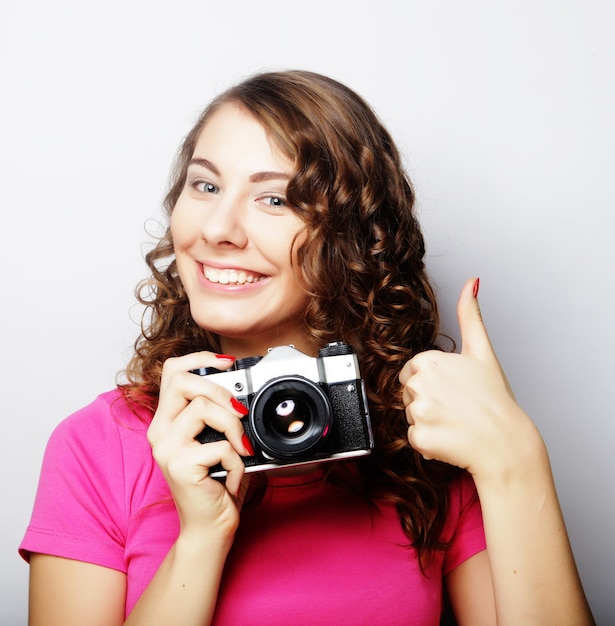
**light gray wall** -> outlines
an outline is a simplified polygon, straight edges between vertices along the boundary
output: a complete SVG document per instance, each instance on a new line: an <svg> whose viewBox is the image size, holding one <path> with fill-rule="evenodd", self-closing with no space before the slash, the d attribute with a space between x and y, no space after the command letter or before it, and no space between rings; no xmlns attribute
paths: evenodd
<svg viewBox="0 0 615 626"><path fill-rule="evenodd" d="M613 75L615 48L613 10L609 1L518 0L514 2L322 1L293 3L271 0L241 3L180 0L170 3L108 1L103 3L31 0L0 9L0 192L2 321L0 474L2 513L0 544L0 623L11 626L26 623L27 569L15 552L30 515L44 444L57 422L110 386L128 357L135 332L132 288L145 273L140 254L147 239L143 223L157 219L171 157L201 106L219 90L256 69L299 67L329 73L354 87L372 103L398 140L415 183L429 248L429 265L440 294L447 330L455 334L454 304L465 277L480 274L482 309L493 340L522 405L533 415L550 447L559 492L582 577L599 624L615 620L613 453L614 306L613 197L615 82Z"/></svg>

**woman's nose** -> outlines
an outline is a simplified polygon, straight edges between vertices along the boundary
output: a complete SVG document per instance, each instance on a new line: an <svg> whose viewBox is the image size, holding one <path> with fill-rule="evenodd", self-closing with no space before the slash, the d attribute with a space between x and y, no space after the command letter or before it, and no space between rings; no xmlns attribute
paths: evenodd
<svg viewBox="0 0 615 626"><path fill-rule="evenodd" d="M219 200L207 212L202 221L201 228L202 237L211 245L228 245L243 248L247 243L248 239L245 227L245 213L238 199L228 196L221 196Z"/></svg>

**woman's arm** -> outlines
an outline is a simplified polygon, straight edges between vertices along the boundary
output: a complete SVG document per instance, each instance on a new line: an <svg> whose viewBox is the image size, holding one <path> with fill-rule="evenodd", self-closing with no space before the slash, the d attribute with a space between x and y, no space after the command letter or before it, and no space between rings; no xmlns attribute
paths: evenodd
<svg viewBox="0 0 615 626"><path fill-rule="evenodd" d="M459 626L471 626L501 624L543 624L584 626L593 623L572 556L545 451L542 447L546 464L542 467L533 467L528 457L525 476L489 480L482 488L478 487L482 508L488 549L465 561L448 575L446 582L451 601ZM542 456L539 444L535 461Z"/></svg>
<svg viewBox="0 0 615 626"><path fill-rule="evenodd" d="M451 571L445 578L445 582L451 606L458 626L492 626L497 623L491 574L487 551L483 550L463 562Z"/></svg>
<svg viewBox="0 0 615 626"><path fill-rule="evenodd" d="M229 368L233 360L219 358L211 353L203 352L167 360L163 368L158 409L148 430L148 439L152 447L152 453L170 488L178 512L180 530L178 538L128 617L126 625L169 626L202 626L210 623L216 606L219 586L225 562L239 523L239 512L247 487L247 480L242 481L244 465L239 455L248 453L242 440L243 430L239 418L248 410L234 400L231 392L190 371L203 367ZM222 440L201 445L195 438L207 425L227 436ZM220 463L227 471L225 484L209 477L209 468Z"/></svg>
<svg viewBox="0 0 615 626"><path fill-rule="evenodd" d="M219 585L227 555L232 543L232 534L210 535L206 538L180 536L167 555L153 578L125 622L126 626L133 625L154 626L158 624L170 626L206 625L210 623L216 606Z"/></svg>
<svg viewBox="0 0 615 626"><path fill-rule="evenodd" d="M475 481L481 503L499 624L544 624L585 626L594 623L578 575L557 496L546 448L537 432L530 426L514 464L491 473L476 476ZM519 422L525 418L519 414Z"/></svg>
<svg viewBox="0 0 615 626"><path fill-rule="evenodd" d="M114 626L136 624L151 626L157 624L172 625L209 624L216 605L218 588L227 554L233 541L227 537L210 535L207 541L189 540L181 535L169 552L125 623L126 576L123 572L89 563L42 554L32 554L30 560L29 626Z"/></svg>
<svg viewBox="0 0 615 626"><path fill-rule="evenodd" d="M480 315L476 294L477 283L473 279L465 285L459 301L458 314L462 339L461 355L432 351L419 354L405 365L400 375L409 426L408 436L410 444L426 458L435 458L466 469L472 474L479 494L483 514L489 562L498 624L531 624L586 625L594 623L579 579L558 501L545 446L534 424L516 402L491 345Z"/></svg>
<svg viewBox="0 0 615 626"><path fill-rule="evenodd" d="M203 377L191 373L195 368L215 366L218 370L230 365L233 360L221 360L211 353L204 352L168 360L163 369L158 408L147 432L152 452L169 486L179 518L179 534L154 576L128 616L126 624L201 626L210 622L216 606L219 585L227 555L231 547L239 520L239 512L247 487L247 479L243 481L244 465L240 455L249 454L242 440L243 430L239 419L246 409L234 400L230 392ZM31 559L30 625L124 624L127 576L113 569L63 558L34 554ZM195 438L207 424L225 435L220 441L200 444ZM224 483L209 477L209 468L220 463L228 472Z"/></svg>
<svg viewBox="0 0 615 626"><path fill-rule="evenodd" d="M124 623L126 588L126 576L122 572L88 563L41 554L32 554L30 558L29 626L81 626L86 623L90 626L118 626Z"/></svg>

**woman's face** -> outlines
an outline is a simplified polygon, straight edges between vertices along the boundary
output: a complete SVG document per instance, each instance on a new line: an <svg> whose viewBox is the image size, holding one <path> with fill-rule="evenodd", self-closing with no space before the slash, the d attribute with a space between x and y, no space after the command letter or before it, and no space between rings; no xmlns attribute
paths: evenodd
<svg viewBox="0 0 615 626"><path fill-rule="evenodd" d="M171 229L179 274L189 299L192 316L198 325L219 335L223 351L239 357L265 354L268 347L292 343L299 349L307 349L301 320L307 297L301 286L294 265L296 248L302 237L292 242L305 225L286 201L287 184L294 171L293 164L269 139L263 127L253 116L233 104L226 104L215 112L201 131L188 169L186 183L171 215Z"/></svg>

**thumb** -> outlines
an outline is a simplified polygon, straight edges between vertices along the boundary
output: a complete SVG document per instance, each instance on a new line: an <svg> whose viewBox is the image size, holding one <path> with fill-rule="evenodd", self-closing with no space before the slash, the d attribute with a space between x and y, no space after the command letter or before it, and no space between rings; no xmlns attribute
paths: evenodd
<svg viewBox="0 0 615 626"><path fill-rule="evenodd" d="M465 283L458 302L457 313L461 336L461 354L478 358L482 360L491 359L496 359L486 328L483 322L477 297L480 278L472 278Z"/></svg>
<svg viewBox="0 0 615 626"><path fill-rule="evenodd" d="M515 396L493 348L483 321L477 297L479 285L479 278L474 278L467 281L462 290L458 303L457 312L461 335L461 354L472 357L495 366L499 371L506 388L513 400Z"/></svg>

